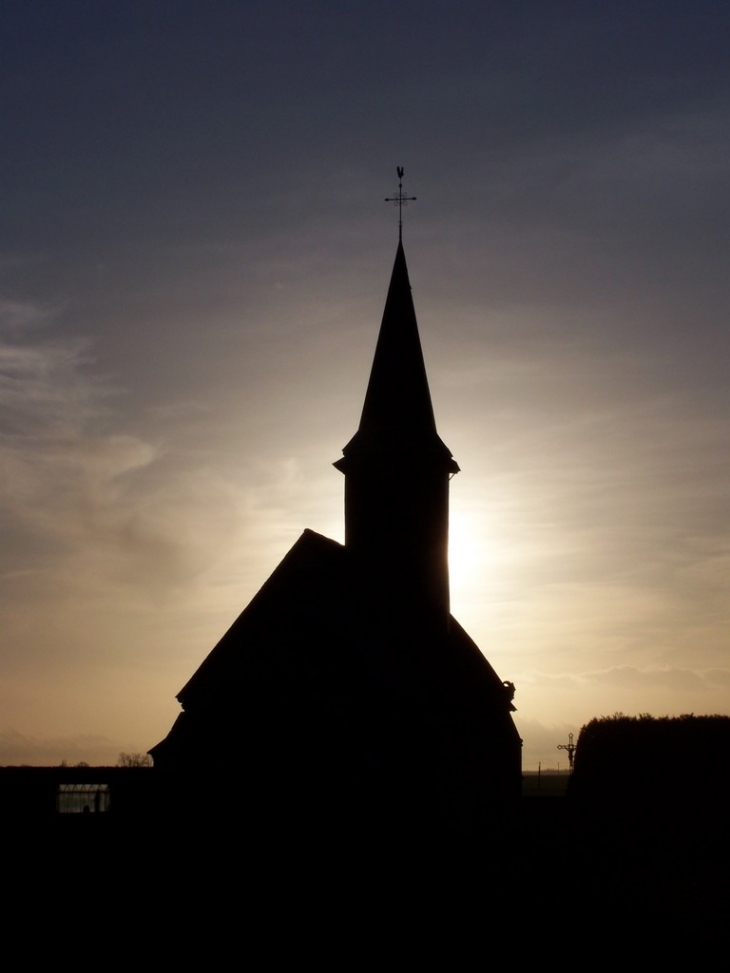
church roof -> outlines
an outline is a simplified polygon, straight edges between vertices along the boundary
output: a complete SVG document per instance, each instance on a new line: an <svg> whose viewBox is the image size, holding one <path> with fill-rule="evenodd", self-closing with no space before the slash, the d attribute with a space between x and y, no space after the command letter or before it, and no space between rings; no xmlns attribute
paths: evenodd
<svg viewBox="0 0 730 973"><path fill-rule="evenodd" d="M457 693L462 701L473 698L474 706L480 710L489 699L504 711L511 709L502 681L473 641L452 617L448 638L435 649L423 643L416 626L410 634L397 627L393 628L376 612L367 592L358 582L357 567L346 547L313 531L306 529L267 581L199 667L177 697L185 709L210 702L211 697L247 695L249 685L255 693L277 680L318 696L346 696L352 692L359 693L365 684L410 685L421 683L422 692Z"/></svg>
<svg viewBox="0 0 730 973"><path fill-rule="evenodd" d="M297 541L248 605L216 645L177 696L183 706L194 703L211 689L217 692L223 684L232 688L239 678L248 677L260 665L254 657L269 652L278 656L283 639L291 637L292 645L303 648L304 633L325 626L342 632L348 624L352 587L350 574L347 570L346 552L343 545L306 528ZM281 664L281 658L269 660L274 667Z"/></svg>
<svg viewBox="0 0 730 973"><path fill-rule="evenodd" d="M447 462L457 472L458 468L449 450L438 436L412 296L405 255L401 241L399 241L368 386L358 431L343 450L345 460L335 464L341 470L349 457L377 453L416 454Z"/></svg>

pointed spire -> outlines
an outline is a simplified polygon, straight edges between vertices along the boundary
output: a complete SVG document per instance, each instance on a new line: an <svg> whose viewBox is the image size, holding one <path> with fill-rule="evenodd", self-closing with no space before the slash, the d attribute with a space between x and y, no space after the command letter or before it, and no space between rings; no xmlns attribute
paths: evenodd
<svg viewBox="0 0 730 973"><path fill-rule="evenodd" d="M418 330L403 246L399 241L368 386L358 431L343 451L346 460L352 454L394 453L446 461L452 473L459 470L448 449L438 436Z"/></svg>
<svg viewBox="0 0 730 973"><path fill-rule="evenodd" d="M373 597L373 607L392 618L397 616L424 631L444 634L449 628L448 526L449 479L459 468L447 447L438 436L418 330L403 246L399 241L365 400L358 431L343 450L343 457L333 465L345 475L345 544Z"/></svg>

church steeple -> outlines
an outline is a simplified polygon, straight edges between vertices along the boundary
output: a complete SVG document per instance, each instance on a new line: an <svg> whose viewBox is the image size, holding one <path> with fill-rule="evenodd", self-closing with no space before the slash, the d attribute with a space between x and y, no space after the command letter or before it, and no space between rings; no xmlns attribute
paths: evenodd
<svg viewBox="0 0 730 973"><path fill-rule="evenodd" d="M359 428L343 451L343 458L334 464L345 476L345 546L350 549L372 582L384 604L403 605L432 620L438 617L446 628L449 616L448 547L448 480L459 468L437 433L402 241L398 246Z"/></svg>
<svg viewBox="0 0 730 973"><path fill-rule="evenodd" d="M166 814L183 807L204 821L207 795L225 779L246 777L256 826L282 832L278 815L295 785L306 788L311 816L302 827L330 841L332 822L342 816L346 835L381 822L383 838L400 834L403 822L420 820L424 833L480 835L489 812L519 798L521 785L520 740L510 715L513 685L503 684L476 645L450 615L447 553L449 480L459 468L437 433L402 243L399 243L359 427L335 466L344 473L346 536L344 546L307 530L177 696L184 708L166 739L150 751L162 775L157 784Z"/></svg>
<svg viewBox="0 0 730 973"><path fill-rule="evenodd" d="M445 444L438 437L422 350L418 331L403 245L399 242L358 432L344 449L345 461L354 453L392 453L394 463L410 462L414 455L439 457L450 464L450 472L457 472L458 468ZM343 460L337 467L343 469Z"/></svg>

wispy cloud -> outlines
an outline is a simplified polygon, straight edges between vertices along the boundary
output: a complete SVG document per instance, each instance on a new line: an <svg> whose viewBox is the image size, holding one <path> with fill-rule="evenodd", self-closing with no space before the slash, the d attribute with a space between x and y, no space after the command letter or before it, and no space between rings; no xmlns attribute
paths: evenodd
<svg viewBox="0 0 730 973"><path fill-rule="evenodd" d="M137 585L141 593L187 583L209 566L213 546L229 535L236 520L239 497L222 476L203 467L172 470L164 445L119 427L123 421L113 402L115 393L96 371L89 346L81 342L37 338L33 340L0 342L0 404L5 418L0 437L0 516L8 528L8 539L0 555L4 576L19 578L18 570L40 572L62 583L62 589L84 588L87 595L113 584Z"/></svg>
<svg viewBox="0 0 730 973"><path fill-rule="evenodd" d="M5 336L37 327L52 319L55 312L52 307L38 303L13 299L0 295L0 331ZM3 261L0 257L0 267L4 266Z"/></svg>
<svg viewBox="0 0 730 973"><path fill-rule="evenodd" d="M120 745L108 738L100 735L82 734L65 737L42 737L23 734L12 728L0 729L0 765L20 765L24 764L56 766L64 762L71 766L82 761L100 765L115 765L120 752L135 750L127 745Z"/></svg>
<svg viewBox="0 0 730 973"><path fill-rule="evenodd" d="M621 687L662 689L667 688L681 692L694 692L703 688L709 690L730 684L730 669L694 669L665 666L640 668L635 666L622 665L605 669L588 671L572 674L533 673L531 678L534 685L549 687L580 690L591 684L598 684Z"/></svg>

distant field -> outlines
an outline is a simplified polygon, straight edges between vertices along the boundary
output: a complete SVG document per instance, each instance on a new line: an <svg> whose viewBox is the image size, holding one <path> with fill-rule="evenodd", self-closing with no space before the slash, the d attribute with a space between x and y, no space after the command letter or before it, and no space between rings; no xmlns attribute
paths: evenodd
<svg viewBox="0 0 730 973"><path fill-rule="evenodd" d="M525 772L523 776L522 793L524 797L542 796L561 797L565 795L569 778L569 772L556 772L548 773L544 772L540 775L536 772Z"/></svg>

